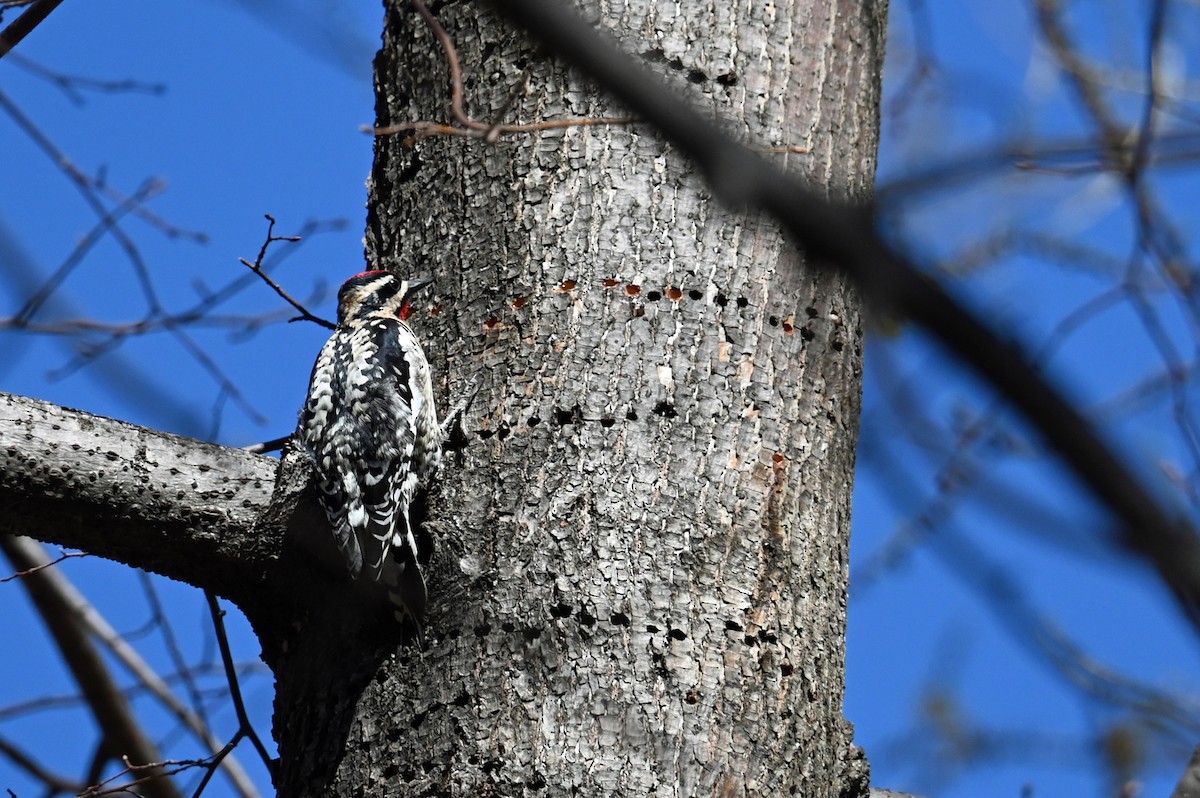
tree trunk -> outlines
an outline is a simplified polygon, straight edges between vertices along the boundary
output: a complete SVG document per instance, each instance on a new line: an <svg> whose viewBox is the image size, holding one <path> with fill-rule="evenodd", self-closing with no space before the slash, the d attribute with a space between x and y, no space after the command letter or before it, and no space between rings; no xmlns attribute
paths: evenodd
<svg viewBox="0 0 1200 798"><path fill-rule="evenodd" d="M366 247L371 267L436 277L436 308L415 323L439 375L436 391L443 409L475 392L458 450L447 457L430 516L438 547L433 563L427 652L395 649L355 630L334 646L316 636L280 658L277 718L285 795L855 795L865 790L865 766L842 716L848 537L863 335L857 298L836 276L808 269L774 225L713 205L702 183L649 128L632 123L503 135L494 143L462 137L380 138L371 186ZM864 199L873 177L885 8L880 4L838 3L680 5L632 1L602 10L599 21L670 81L758 143L807 150L777 157L838 197ZM448 3L436 8L463 64L467 109L483 122L623 115L604 96L552 62L483 5ZM383 47L376 62L379 125L449 118L446 57L428 27L406 3L389 1Z"/></svg>

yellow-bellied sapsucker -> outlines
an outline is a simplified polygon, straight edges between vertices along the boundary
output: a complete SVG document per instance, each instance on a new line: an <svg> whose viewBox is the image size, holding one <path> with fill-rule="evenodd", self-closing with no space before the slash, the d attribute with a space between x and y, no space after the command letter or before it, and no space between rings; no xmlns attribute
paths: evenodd
<svg viewBox="0 0 1200 798"><path fill-rule="evenodd" d="M313 459L319 483L319 498L353 578L364 573L387 584L397 620L412 622L419 640L426 601L426 588L409 511L415 492L432 474L440 460L441 434L433 401L429 363L407 320L411 312L407 299L412 292L432 282L427 279L404 281L385 271L368 271L348 279L338 292L338 326L316 359L296 435L297 444Z"/></svg>

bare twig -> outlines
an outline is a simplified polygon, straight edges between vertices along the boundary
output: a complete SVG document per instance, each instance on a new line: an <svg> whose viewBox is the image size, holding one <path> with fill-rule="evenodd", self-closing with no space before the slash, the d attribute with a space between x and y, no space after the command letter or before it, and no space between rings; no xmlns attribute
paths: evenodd
<svg viewBox="0 0 1200 798"><path fill-rule="evenodd" d="M273 770L274 763L250 721L240 690L238 675L235 667L223 621L224 611L220 608L216 595L206 589L205 594L208 604L234 708L240 727L229 745L233 746L243 737L248 737L268 770Z"/></svg>
<svg viewBox="0 0 1200 798"><path fill-rule="evenodd" d="M518 124L487 123L476 120L467 113L464 106L462 71L456 48L448 34L422 0L412 0L412 5L438 40L446 57L450 74L450 111L459 127L431 121L413 121L378 127L362 126L362 130L377 136L387 136L403 133L414 133L414 140L433 135L462 136L493 142L502 134L522 133L575 127L628 125L638 122L634 117L582 117Z"/></svg>
<svg viewBox="0 0 1200 798"><path fill-rule="evenodd" d="M99 218L106 216L106 209L98 199L102 196L119 205L124 203L130 198L101 180L87 174L71 159L4 93L0 91L0 109L9 115L17 125L76 186ZM203 244L210 240L205 232L188 230L169 223L142 204L133 209L134 214L169 238L180 238Z"/></svg>
<svg viewBox="0 0 1200 798"><path fill-rule="evenodd" d="M52 70L13 51L7 57L9 62L46 81L62 91L73 104L82 105L85 101L82 90L106 93L137 93L159 95L166 93L166 85L159 83L146 83L130 79L122 80L101 80L84 76L70 75Z"/></svg>
<svg viewBox="0 0 1200 798"><path fill-rule="evenodd" d="M206 768L210 774L215 766L212 757L203 759L165 760L140 765L131 763L127 757L122 757L126 768L112 776L87 788L78 794L78 798L89 798L93 796L119 794L141 794L130 789L148 783L152 784L154 779L164 776L172 776L196 768ZM112 783L131 775L136 775L135 779L117 784Z"/></svg>
<svg viewBox="0 0 1200 798"><path fill-rule="evenodd" d="M66 279L83 260L86 255L100 240L124 216L164 189L166 183L156 180L148 180L131 196L100 218L90 231L75 245L70 254L64 261L42 284L41 288L30 297L15 315L13 320L16 327L28 323L63 284Z"/></svg>
<svg viewBox="0 0 1200 798"><path fill-rule="evenodd" d="M380 136L387 136L409 132L416 134L416 139L434 135L459 136L486 140L499 134L523 133L575 127L633 124L638 120L632 117L581 117L521 124L495 124L482 129L472 128L458 128L442 123L423 121L406 122L382 127L362 126L361 131Z"/></svg>
<svg viewBox="0 0 1200 798"><path fill-rule="evenodd" d="M0 754L7 758L17 767L25 771L31 776L42 783L50 794L64 793L75 794L84 789L84 785L53 773L39 763L35 759L12 742L0 736Z"/></svg>
<svg viewBox="0 0 1200 798"><path fill-rule="evenodd" d="M103 617L71 583L58 574L47 574L46 584L43 589L52 592L61 610L69 615L72 623L104 644L117 660L189 730L214 753L220 751L222 747L202 717L188 708L154 670ZM33 564L31 570L36 571L48 567L41 545L26 538L7 538L12 542L5 545L6 553L11 546L17 557ZM257 798L257 791L248 775L236 759L231 758L224 762L226 773L238 794L246 798ZM92 700L86 686L81 683L81 687L90 704ZM124 696L127 690L114 688L116 693ZM156 761L158 756L148 757L146 761Z"/></svg>
<svg viewBox="0 0 1200 798"><path fill-rule="evenodd" d="M253 264L244 258L238 260L269 285L276 293L293 307L300 312L300 316L288 320L291 321L311 321L328 329L336 329L336 325L309 312L306 307L296 300L263 270L263 261L271 243L278 241L297 242L301 240L299 236L274 236L273 230L277 220L269 214L264 214L269 223L267 235Z"/></svg>
<svg viewBox="0 0 1200 798"><path fill-rule="evenodd" d="M55 641L82 692L87 696L89 708L108 745L107 750L135 757L140 763L156 763L162 758L156 745L147 736L134 715L127 699L115 683L108 667L92 642L69 598L62 590L65 579L56 570L40 570L21 581ZM44 564L44 555L39 544L27 538L0 535L0 548L17 569L30 569ZM180 798L175 785L158 769L154 769L146 785L147 794L159 798Z"/></svg>
<svg viewBox="0 0 1200 798"><path fill-rule="evenodd" d="M0 578L0 583L8 582L37 573L44 569L52 567L68 559L88 556L87 552L63 552L57 559L38 564L22 571L17 572L5 577Z"/></svg>
<svg viewBox="0 0 1200 798"><path fill-rule="evenodd" d="M86 702L85 697L77 692L73 694L46 695L0 707L0 720L12 719L46 710L69 709L76 708ZM218 672L224 675L224 666L211 665L190 666L183 671L164 675L160 678L168 685L179 683ZM228 689L225 684L217 688L206 688L200 691L202 698L207 702L228 700ZM266 666L259 660L242 662L238 667L239 674L245 676L260 675L266 671ZM122 692L132 698L147 694L153 694L154 690L141 683L135 683L122 687Z"/></svg>
<svg viewBox="0 0 1200 798"><path fill-rule="evenodd" d="M63 0L35 0L17 19L6 28L0 32L0 58L2 58L38 25L60 4Z"/></svg>
<svg viewBox="0 0 1200 798"><path fill-rule="evenodd" d="M170 618L163 605L153 575L143 570L137 570L138 578L152 614L150 621L151 626L160 630L163 641L176 673L180 675L183 685L191 700L191 708L195 720L199 721L196 727L207 731L209 727L201 692L186 663L181 646L175 634Z"/></svg>

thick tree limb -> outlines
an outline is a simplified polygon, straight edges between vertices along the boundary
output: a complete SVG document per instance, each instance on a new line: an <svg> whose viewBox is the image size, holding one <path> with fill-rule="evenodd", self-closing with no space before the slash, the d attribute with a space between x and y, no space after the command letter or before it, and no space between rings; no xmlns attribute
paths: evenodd
<svg viewBox="0 0 1200 798"><path fill-rule="evenodd" d="M160 432L23 397L0 394L0 532L29 536L84 550L217 592L238 601L262 583L267 568L277 555L279 546L252 532L255 521L270 503L277 460Z"/></svg>

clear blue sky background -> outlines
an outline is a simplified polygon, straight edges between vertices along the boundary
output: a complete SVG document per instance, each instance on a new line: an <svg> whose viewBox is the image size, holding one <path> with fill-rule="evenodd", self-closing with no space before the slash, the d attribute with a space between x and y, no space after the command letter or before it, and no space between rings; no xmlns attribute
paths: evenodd
<svg viewBox="0 0 1200 798"><path fill-rule="evenodd" d="M167 184L148 206L172 225L205 233L208 243L168 237L134 216L124 222L170 312L191 307L203 293L244 276L238 256L253 258L265 234L264 212L279 219L278 234L296 233L308 220L344 223L309 237L275 273L298 295L319 294L359 269L371 141L357 126L374 121L370 66L381 20L373 3L285 0L245 5L217 0L187 3L67 0L16 52L42 66L75 76L163 84L165 93L85 93L82 105L12 60L0 61L0 88L78 167L128 195L152 177ZM1021 532L1001 507L966 502L954 512L955 536L917 549L881 579L852 583L846 710L872 760L876 786L949 796L1042 796L1110 794L1093 736L1125 716L1086 700L1040 657L1013 616L1023 601L1066 631L1102 663L1191 697L1190 713L1198 716L1196 640L1149 574L1090 541L1104 523L1061 474L1029 457L1016 457L988 471L1036 494L1063 519L1060 542ZM217 380L169 333L130 339L81 369L70 370L79 338L0 333L0 389L184 434L240 446L290 432L323 331L312 325L272 325L244 335L224 329L188 329L254 413L223 395ZM920 31L934 42L947 70L971 78L941 92L979 95L951 118L923 120L940 131L939 150L922 152L912 129L891 133L881 155L881 177L892 178L948 156L960 133L963 151L1020 127L1051 133L1072 123L1052 79L1032 68L1026 18L987 19L956 3L954 10L939 7ZM8 115L0 114L0 315L7 316L66 259L97 221L69 180ZM929 469L889 468L880 459L896 383L870 370L851 569L861 569L933 492ZM1110 245L1124 233L1110 222L1120 202L1106 203L1103 187L1082 183L1020 203L980 191L915 208L909 224L928 252L939 255L982 228L964 219L1078 214L1080 233ZM973 301L1018 329L1030 345L1070 306L1100 289L1090 278L1020 263L971 285ZM110 237L103 240L47 303L39 318L135 321L148 308L128 258ZM1127 315L1115 314L1074 340L1052 363L1078 397L1100 398L1127 386L1154 357ZM73 690L17 584L0 584L0 639L14 643L0 659L0 706ZM956 716L1013 736L1016 751L982 767L964 770L924 757L933 736L920 722L923 703L935 688L952 697ZM934 348L906 336L890 339L888 360L931 410L980 409L979 389ZM93 740L90 723L77 710L55 709L18 717L0 716L0 736L18 741L69 775L81 774ZM121 631L135 630L150 618L138 578L129 570L85 558L63 566ZM212 659L203 601L194 589L157 580L191 658ZM1161 413L1112 431L1148 462L1174 445ZM1016 589L1001 603L986 594L981 572L963 567L954 539L977 546ZM1187 759L1181 750L1147 751L1146 796L1167 793ZM258 314L283 308L265 286L253 285L220 309L226 314ZM271 682L262 672L246 682L260 734L269 737ZM902 69L914 27L897 4L889 90ZM35 791L28 780L0 759L0 785L24 798ZM169 757L197 756L197 749L161 723ZM237 657L254 662L258 645L243 624L235 622ZM1010 108L1032 94L1043 99L1030 116L1014 120ZM141 642L156 662L169 669L161 643L152 635ZM269 781L247 748L240 756L268 793ZM333 315L328 289L316 309ZM232 729L231 712L219 709L219 725ZM913 484L897 487L897 471L912 475ZM138 701L139 709L159 718L149 702ZM220 781L207 794L230 794Z"/></svg>

